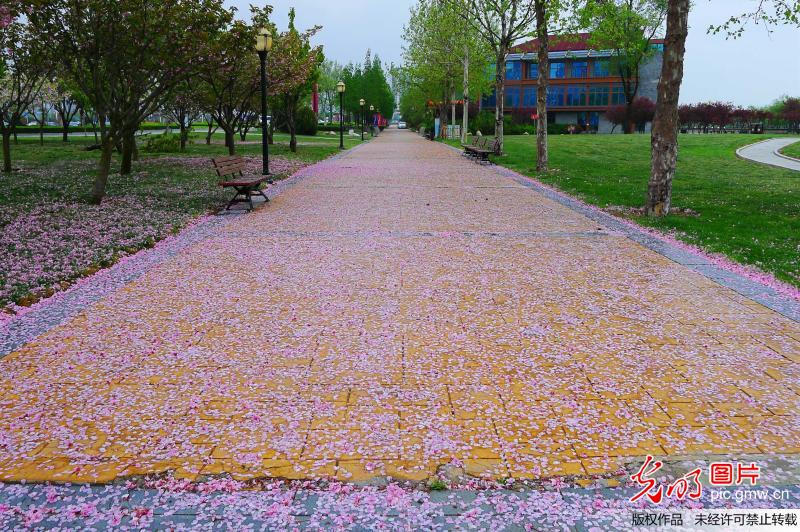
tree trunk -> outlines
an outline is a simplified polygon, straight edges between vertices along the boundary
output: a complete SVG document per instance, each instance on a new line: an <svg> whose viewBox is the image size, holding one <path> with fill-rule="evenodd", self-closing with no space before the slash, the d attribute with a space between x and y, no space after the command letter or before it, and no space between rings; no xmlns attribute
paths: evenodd
<svg viewBox="0 0 800 532"><path fill-rule="evenodd" d="M453 126L457 125L456 124L456 102L455 104L456 95L454 91L452 98L451 105L451 119L450 124Z"/></svg>
<svg viewBox="0 0 800 532"><path fill-rule="evenodd" d="M447 138L447 133L446 131L448 119L448 111L447 107L448 91L446 89L443 95L442 105L438 109L440 123L439 138Z"/></svg>
<svg viewBox="0 0 800 532"><path fill-rule="evenodd" d="M290 151L294 153L297 151L297 146L296 129L294 119L294 117L290 115L287 121L287 127L289 131L290 137L290 144L289 142Z"/></svg>
<svg viewBox="0 0 800 532"><path fill-rule="evenodd" d="M183 152L186 148L186 144L188 136L188 128L182 122L180 125L180 151Z"/></svg>
<svg viewBox="0 0 800 532"><path fill-rule="evenodd" d="M504 99L505 65L505 58L507 51L506 46L502 45L498 51L496 61L496 71L495 88L496 94L495 117L495 136L499 141L499 152L502 153L504 141Z"/></svg>
<svg viewBox="0 0 800 532"><path fill-rule="evenodd" d="M462 145L467 143L468 127L468 115L469 111L468 107L469 95L469 47L465 45L464 67L463 96L463 118L461 140Z"/></svg>
<svg viewBox="0 0 800 532"><path fill-rule="evenodd" d="M10 143L11 135L10 131L3 131L2 134L3 165L3 173L10 173L12 170L11 164L11 160Z"/></svg>
<svg viewBox="0 0 800 532"><path fill-rule="evenodd" d="M651 157L652 165L645 212L650 216L664 216L669 214L670 208L672 183L677 162L678 148L678 129L679 125L678 104L683 75L685 44L688 32L688 18L690 7L690 0L669 0L667 16L667 27L661 76L658 87L658 94L651 138Z"/></svg>
<svg viewBox="0 0 800 532"><path fill-rule="evenodd" d="M212 129L213 125L213 119L209 119L208 124L208 131L206 137L206 145L210 145L213 133Z"/></svg>
<svg viewBox="0 0 800 532"><path fill-rule="evenodd" d="M91 201L92 204L99 205L105 196L110 169L112 154L114 147L114 143L111 138L105 137L101 144L101 155L98 166L97 174L94 180Z"/></svg>
<svg viewBox="0 0 800 532"><path fill-rule="evenodd" d="M69 139L68 140L69 126L69 122L62 118L62 141L66 143Z"/></svg>
<svg viewBox="0 0 800 532"><path fill-rule="evenodd" d="M135 147L135 139L133 134L125 133L122 140L122 156L120 168L120 175L128 175L131 173L133 156Z"/></svg>
<svg viewBox="0 0 800 532"><path fill-rule="evenodd" d="M229 128L223 128L225 132L225 143L229 153L231 156L235 155L235 133L232 128L228 127Z"/></svg>
<svg viewBox="0 0 800 532"><path fill-rule="evenodd" d="M548 141L547 129L548 125L547 110L547 92L549 81L549 53L548 22L546 8L546 0L536 0L535 4L536 18L536 31L539 42L538 57L537 102L537 171L544 172L548 170L549 166Z"/></svg>

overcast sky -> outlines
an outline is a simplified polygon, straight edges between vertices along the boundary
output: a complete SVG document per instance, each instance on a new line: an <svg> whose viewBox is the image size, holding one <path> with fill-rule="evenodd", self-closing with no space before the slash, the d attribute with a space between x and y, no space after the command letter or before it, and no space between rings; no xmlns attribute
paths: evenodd
<svg viewBox="0 0 800 532"><path fill-rule="evenodd" d="M705 34L709 25L722 22L730 16L742 12L752 6L756 0L696 0L689 22L691 27L687 45L685 76L681 97L683 102L715 100L730 101L743 106L768 104L783 94L800 95L800 29L775 26L771 35L761 26L750 27L744 36L737 40L727 40L722 36ZM324 27L315 39L324 47L326 57L345 63L362 61L368 47L385 62L402 63L403 26L408 19L409 8L417 0L271 0L276 9L274 19L281 30L286 27L289 7L296 7L298 27L303 29L317 24ZM228 0L229 4L240 8L240 16L247 18L249 4L255 0Z"/></svg>

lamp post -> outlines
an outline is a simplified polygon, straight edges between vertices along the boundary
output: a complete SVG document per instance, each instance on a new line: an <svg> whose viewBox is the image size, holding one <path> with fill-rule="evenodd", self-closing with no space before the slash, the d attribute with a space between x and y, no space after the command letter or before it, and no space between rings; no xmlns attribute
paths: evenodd
<svg viewBox="0 0 800 532"><path fill-rule="evenodd" d="M262 175L270 175L269 168L268 129L267 118L267 82L266 67L267 53L271 50L272 44L272 36L267 28L260 28L256 40L256 50L258 53L260 61L261 91L261 118L262 140Z"/></svg>
<svg viewBox="0 0 800 532"><path fill-rule="evenodd" d="M339 94L340 100L340 145L339 149L344 151L343 134L344 129L343 124L343 98L346 87L344 81L339 81L336 86L336 89Z"/></svg>
<svg viewBox="0 0 800 532"><path fill-rule="evenodd" d="M370 105L370 119L374 121L374 109L375 111L374 105ZM375 133L374 124L372 124L371 127L371 134L374 138Z"/></svg>
<svg viewBox="0 0 800 532"><path fill-rule="evenodd" d="M359 102L360 104L362 120L361 129L361 140L363 143L364 137L364 130L366 123L366 117L364 108L366 101L362 98Z"/></svg>

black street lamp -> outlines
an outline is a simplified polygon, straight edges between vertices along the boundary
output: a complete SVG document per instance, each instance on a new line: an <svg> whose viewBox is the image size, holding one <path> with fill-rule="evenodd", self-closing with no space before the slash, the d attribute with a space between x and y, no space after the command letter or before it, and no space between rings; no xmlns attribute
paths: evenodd
<svg viewBox="0 0 800 532"><path fill-rule="evenodd" d="M362 118L361 123L361 140L363 143L364 137L364 130L366 123L366 117L364 108L366 101L362 98L359 103L360 103L361 113Z"/></svg>
<svg viewBox="0 0 800 532"><path fill-rule="evenodd" d="M262 175L270 175L269 168L268 129L267 116L267 82L266 67L267 53L271 50L272 44L272 36L267 28L260 28L259 32L256 39L256 50L258 53L260 61L261 91L261 118L262 140Z"/></svg>
<svg viewBox="0 0 800 532"><path fill-rule="evenodd" d="M374 109L375 111L374 105L370 105L370 118L374 123ZM374 138L375 132L374 124L371 124L371 134Z"/></svg>
<svg viewBox="0 0 800 532"><path fill-rule="evenodd" d="M339 94L340 100L340 144L339 149L344 151L343 134L344 129L343 122L343 116L344 112L343 105L343 98L346 87L344 81L339 81L336 86L336 89Z"/></svg>

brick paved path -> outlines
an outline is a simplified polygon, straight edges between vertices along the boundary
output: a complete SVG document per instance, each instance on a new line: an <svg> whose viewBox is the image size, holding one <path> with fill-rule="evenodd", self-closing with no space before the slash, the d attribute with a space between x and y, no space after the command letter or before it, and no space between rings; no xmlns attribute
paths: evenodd
<svg viewBox="0 0 800 532"><path fill-rule="evenodd" d="M253 214L237 218L0 360L0 480L109 481L121 476L169 471L186 478L226 472L241 478L265 476L359 480L379 475L423 479L444 463L462 464L469 473L522 478L609 473L622 461L646 455L692 456L705 453L800 453L800 325L522 185L409 132L388 131L370 143L311 169L308 177Z"/></svg>

